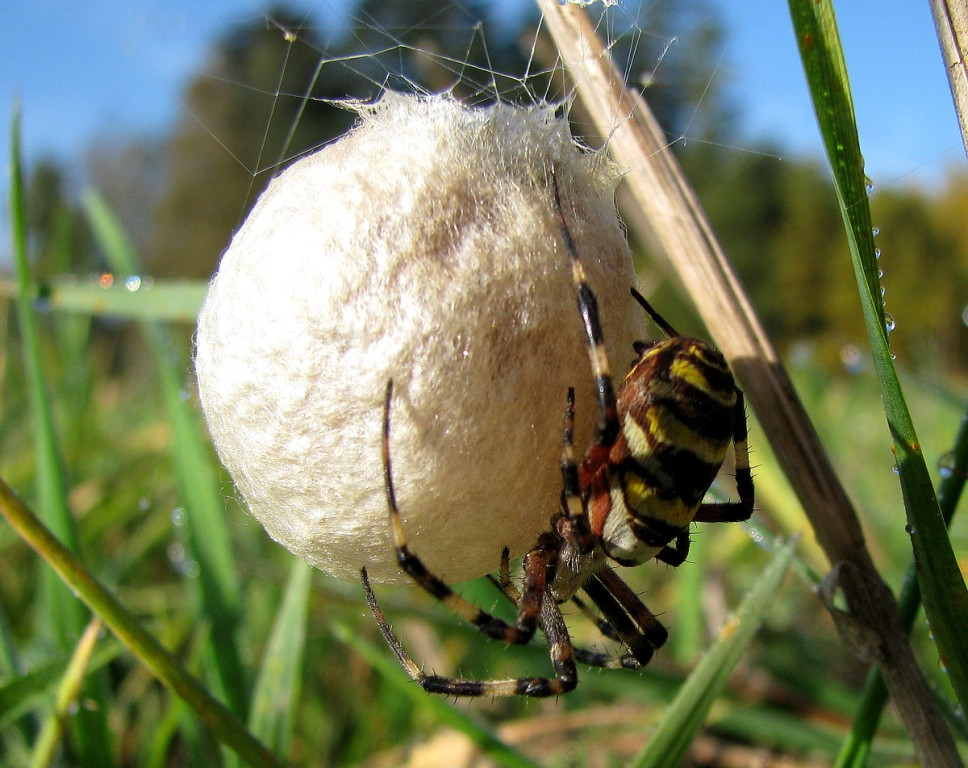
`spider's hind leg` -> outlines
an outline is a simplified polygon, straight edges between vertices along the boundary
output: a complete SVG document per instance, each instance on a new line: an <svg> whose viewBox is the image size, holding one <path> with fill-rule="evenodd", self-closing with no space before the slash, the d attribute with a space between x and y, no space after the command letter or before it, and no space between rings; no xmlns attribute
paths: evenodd
<svg viewBox="0 0 968 768"><path fill-rule="evenodd" d="M384 638L407 674L427 692L464 697L489 696L493 697L522 696L541 698L560 695L573 690L577 684L577 671L574 652L563 617L556 603L549 594L542 602L539 623L548 641L550 657L555 671L555 677L532 677L501 680L473 680L426 674L413 660L406 651L388 623L373 592L365 568L360 573L368 605Z"/></svg>
<svg viewBox="0 0 968 768"><path fill-rule="evenodd" d="M750 463L748 440L748 429L743 392L737 388L734 409L734 425L733 440L735 459L735 479L739 501L733 501L705 504L700 507L693 519L697 522L743 522L749 520L754 510L755 494Z"/></svg>
<svg viewBox="0 0 968 768"><path fill-rule="evenodd" d="M454 592L446 582L428 569L419 557L409 549L400 512L397 505L392 476L389 440L390 436L390 415L393 387L391 380L387 385L383 427L383 456L385 475L385 485L392 535L399 565L419 586L489 637L515 644L525 644L532 638L541 615L543 598L553 574L561 540L551 532L543 534L525 560L525 584L519 600L515 623L511 624L483 610Z"/></svg>

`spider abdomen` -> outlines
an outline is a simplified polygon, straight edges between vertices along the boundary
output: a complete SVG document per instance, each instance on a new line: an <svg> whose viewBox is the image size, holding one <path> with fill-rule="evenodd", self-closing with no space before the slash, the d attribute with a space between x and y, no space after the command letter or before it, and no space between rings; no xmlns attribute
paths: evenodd
<svg viewBox="0 0 968 768"><path fill-rule="evenodd" d="M623 564L637 564L650 559L687 529L725 458L734 431L735 382L722 355L703 341L676 336L644 348L616 395L620 431L605 463L596 468L585 467L592 528L609 556Z"/></svg>

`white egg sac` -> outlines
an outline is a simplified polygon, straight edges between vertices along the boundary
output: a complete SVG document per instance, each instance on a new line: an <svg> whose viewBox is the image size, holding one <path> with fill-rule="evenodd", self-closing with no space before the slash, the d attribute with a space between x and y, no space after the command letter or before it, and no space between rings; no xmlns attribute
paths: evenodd
<svg viewBox="0 0 968 768"><path fill-rule="evenodd" d="M552 174L559 185L563 211L598 301L617 385L635 356L631 345L645 321L628 294L635 274L613 198L619 172L604 155L578 147L554 105L469 107L448 96L416 96L388 93L374 104L355 106L360 121L346 136L294 164L271 183L227 249L198 320L196 363L200 398L216 448L251 512L275 540L328 574L355 580L364 565L375 582L405 582L397 565L389 528L381 447L384 400L388 379L394 382L390 445L397 498L410 548L434 573L454 582L497 570L504 546L515 556L528 552L559 508L563 418L568 386L577 388L577 451L585 450L597 416L594 383L572 280L572 268L555 210Z"/></svg>

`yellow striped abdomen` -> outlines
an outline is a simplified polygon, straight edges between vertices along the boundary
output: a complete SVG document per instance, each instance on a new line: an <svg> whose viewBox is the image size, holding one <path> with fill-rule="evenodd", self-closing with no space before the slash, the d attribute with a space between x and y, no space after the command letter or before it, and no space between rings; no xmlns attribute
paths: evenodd
<svg viewBox="0 0 968 768"><path fill-rule="evenodd" d="M587 484L593 529L600 538L607 553L621 563L634 564L648 560L687 529L724 460L733 433L736 396L735 382L722 355L703 341L676 337L647 346L618 391L617 402L621 429L608 460Z"/></svg>

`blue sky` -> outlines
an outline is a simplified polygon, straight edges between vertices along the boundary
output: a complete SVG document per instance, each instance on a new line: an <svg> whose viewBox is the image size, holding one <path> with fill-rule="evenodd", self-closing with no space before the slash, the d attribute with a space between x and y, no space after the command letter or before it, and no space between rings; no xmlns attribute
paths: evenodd
<svg viewBox="0 0 968 768"><path fill-rule="evenodd" d="M23 139L28 161L45 152L70 163L92 137L135 131L164 133L177 113L179 94L190 72L200 64L210 39L228 24L259 16L266 4L247 0L198 2L186 0L106 0L84 3L67 0L35 0L30 3L6 3L0 15L0 48L4 53L0 76L0 100L5 118L15 98L19 98L23 114ZM877 186L903 183L934 184L950 168L967 166L926 0L840 1L836 6L853 86L868 174ZM730 34L719 72L740 109L747 141L768 136L779 142L786 157L820 158L819 140L795 48L785 1L713 0ZM300 0L299 5L312 9L317 24L339 12L344 0Z"/></svg>

